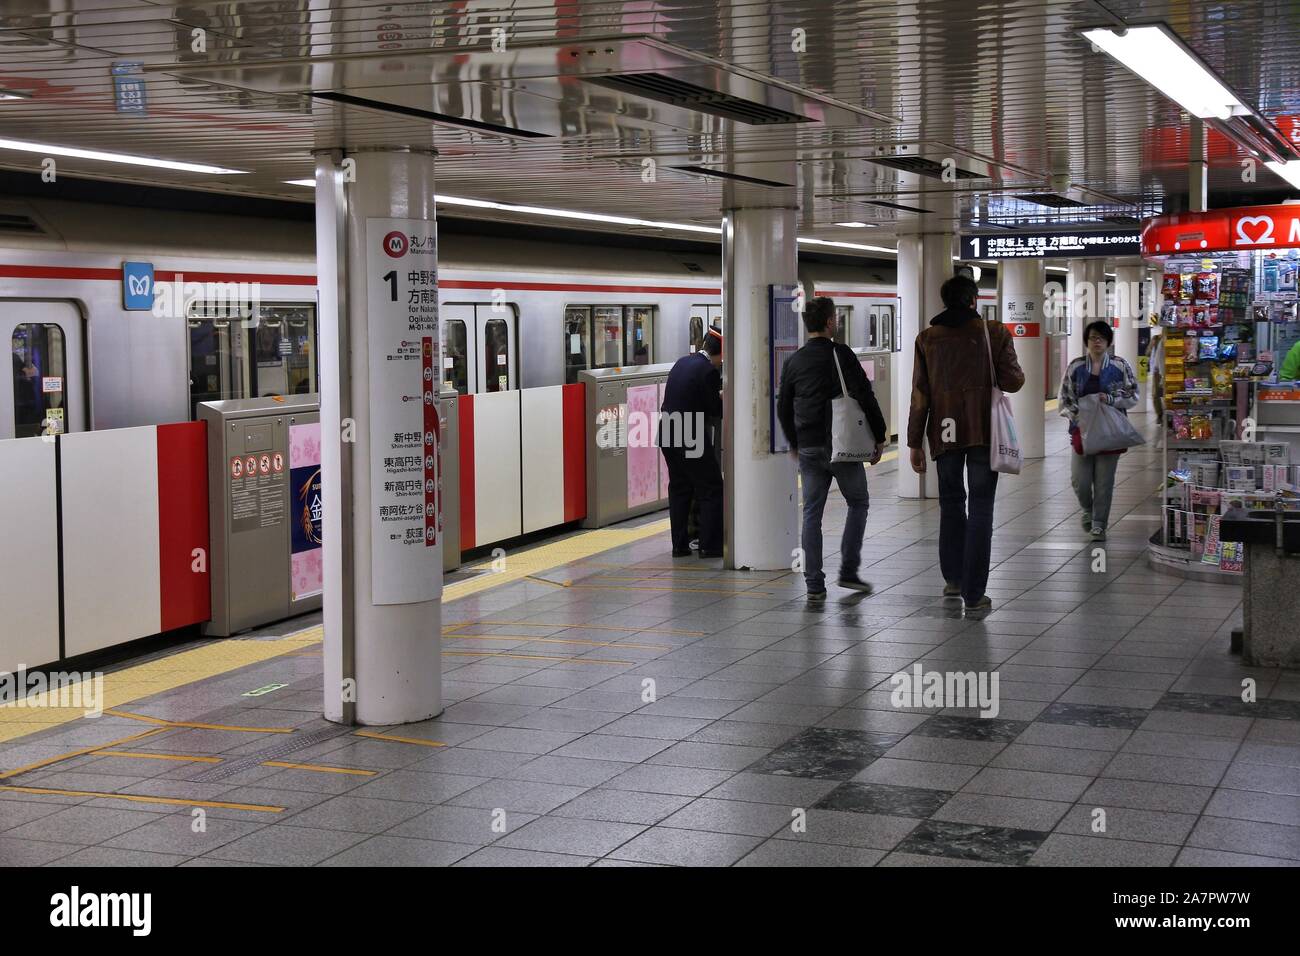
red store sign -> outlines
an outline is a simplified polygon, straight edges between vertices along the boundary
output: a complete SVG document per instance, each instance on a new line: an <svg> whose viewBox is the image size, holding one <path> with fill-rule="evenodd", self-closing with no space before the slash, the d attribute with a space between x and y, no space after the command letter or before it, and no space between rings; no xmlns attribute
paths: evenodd
<svg viewBox="0 0 1300 956"><path fill-rule="evenodd" d="M1300 204L1227 208L1198 213L1183 213L1153 218L1143 226L1141 240L1142 256L1161 257L1173 255L1300 247Z"/></svg>

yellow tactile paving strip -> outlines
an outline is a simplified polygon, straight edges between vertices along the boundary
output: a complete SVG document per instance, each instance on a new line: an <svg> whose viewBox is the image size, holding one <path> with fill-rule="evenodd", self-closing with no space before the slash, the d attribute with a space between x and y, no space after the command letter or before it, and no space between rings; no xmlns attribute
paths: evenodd
<svg viewBox="0 0 1300 956"><path fill-rule="evenodd" d="M551 543L505 555L504 568L496 572L491 571L493 560L488 559L465 570L485 572L473 578L444 586L443 599L444 603L494 587L533 576L562 565L578 561L604 551L645 539L669 530L669 520L663 519L639 527L625 530L609 529L592 530Z"/></svg>
<svg viewBox="0 0 1300 956"><path fill-rule="evenodd" d="M320 627L276 640L223 640L103 675L103 707L107 710L153 695L309 646L321 639ZM21 707L16 703L0 704L0 742L18 738L84 717L84 708L47 706L57 701L59 691L47 692L26 698Z"/></svg>

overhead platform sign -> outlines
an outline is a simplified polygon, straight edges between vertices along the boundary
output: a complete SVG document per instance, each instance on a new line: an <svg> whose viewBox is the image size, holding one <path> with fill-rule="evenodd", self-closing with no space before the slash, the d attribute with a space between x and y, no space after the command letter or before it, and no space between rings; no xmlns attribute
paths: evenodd
<svg viewBox="0 0 1300 956"><path fill-rule="evenodd" d="M962 259L1060 258L1115 257L1140 255L1141 249L1141 231L1135 227L1123 230L1076 232L1029 233L1020 232L997 234L963 235L961 241Z"/></svg>

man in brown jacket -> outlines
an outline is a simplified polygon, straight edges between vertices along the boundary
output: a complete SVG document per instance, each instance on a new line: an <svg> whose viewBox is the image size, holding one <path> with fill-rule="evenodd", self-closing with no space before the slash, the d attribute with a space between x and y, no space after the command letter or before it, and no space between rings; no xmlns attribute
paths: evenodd
<svg viewBox="0 0 1300 956"><path fill-rule="evenodd" d="M938 471L940 494L940 567L945 580L944 597L962 597L967 611L984 611L992 606L985 592L989 573L994 504L998 475L990 466L991 391L993 386L991 366L996 366L997 384L1004 392L1017 392L1026 379L1017 361L1013 339L1001 323L982 321L976 309L979 288L970 277L956 276L943 283L940 294L946 307L916 338L912 395L907 435L913 471L924 473L927 466L921 440L926 437ZM963 474L969 484L969 514Z"/></svg>

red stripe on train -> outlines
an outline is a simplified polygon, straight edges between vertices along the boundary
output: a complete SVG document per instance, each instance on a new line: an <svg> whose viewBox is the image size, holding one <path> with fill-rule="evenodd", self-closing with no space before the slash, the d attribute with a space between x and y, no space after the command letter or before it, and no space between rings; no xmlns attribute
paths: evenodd
<svg viewBox="0 0 1300 956"><path fill-rule="evenodd" d="M584 420L585 412L585 386L582 382L562 386L562 415L564 522L570 522L586 516L585 436Z"/></svg>
<svg viewBox="0 0 1300 956"><path fill-rule="evenodd" d="M211 619L209 559L210 555L207 467L206 425L202 421L157 426L160 595L160 631L164 632ZM201 549L203 571L195 571L195 549Z"/></svg>
<svg viewBox="0 0 1300 956"><path fill-rule="evenodd" d="M457 403L459 411L459 463L460 551L465 552L474 547L476 543L474 486L475 482L474 421L472 396L462 395Z"/></svg>

